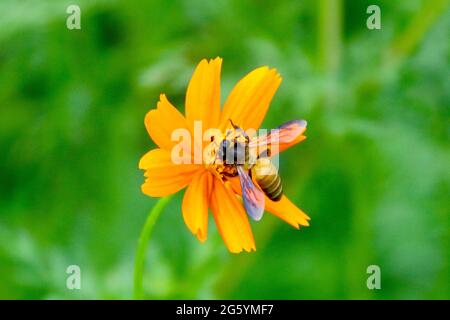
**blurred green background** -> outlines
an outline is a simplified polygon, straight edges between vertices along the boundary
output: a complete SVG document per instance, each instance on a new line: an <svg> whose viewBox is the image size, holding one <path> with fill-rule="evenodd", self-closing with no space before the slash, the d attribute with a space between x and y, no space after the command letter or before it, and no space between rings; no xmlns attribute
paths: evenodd
<svg viewBox="0 0 450 320"><path fill-rule="evenodd" d="M202 58L223 57L222 101L236 81L254 68L265 64L277 68L284 79L263 125L269 129L289 119L308 119L307 141L284 153L280 161L286 194L312 218L311 227L299 231L268 214L260 223L252 223L257 247L256 253L236 255L228 253L211 218L208 241L202 245L186 229L181 214L181 191L159 219L147 255L144 283L146 298L237 298L336 299L450 298L449 238L450 136L450 12L447 0L362 1L327 0L315 1L211 1L189 0L161 1L26 1L4 0L0 1L0 242L0 298L75 299L131 298L135 248L141 228L155 200L140 193L143 174L137 167L140 156L154 146L143 125L144 114L155 106L161 91L183 110L185 90L194 67ZM82 290L66 289L66 266L74 264L81 266ZM81 30L66 29L66 6L75 3L81 6ZM371 3L381 6L382 30L368 30L366 9ZM366 268L373 263L381 267L381 290L366 289Z"/></svg>

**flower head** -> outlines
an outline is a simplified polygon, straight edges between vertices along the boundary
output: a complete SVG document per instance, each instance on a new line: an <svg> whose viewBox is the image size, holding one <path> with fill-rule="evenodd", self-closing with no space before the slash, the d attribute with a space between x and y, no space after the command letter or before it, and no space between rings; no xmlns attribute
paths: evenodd
<svg viewBox="0 0 450 320"><path fill-rule="evenodd" d="M232 90L221 111L220 104L220 78L222 59L217 58L209 61L203 59L195 69L187 89L184 116L168 101L165 95L161 94L156 109L149 111L145 118L145 124L150 136L159 148L149 151L140 159L139 168L145 170L146 179L141 188L144 194L154 197L163 197L177 192L187 186L182 203L182 214L187 227L202 242L207 239L208 213L210 208L220 233L229 251L235 253L256 250L254 239L247 214L242 199L242 189L236 172L236 166L231 166L215 161L222 145L216 142L240 130L256 130L260 127L273 97L281 82L281 78L277 71L266 66L255 69L239 81ZM309 217L292 203L286 196L282 196L274 202L264 195L263 204L265 209L295 227L308 226ZM188 160L176 163L173 159L174 154L178 154L179 140L175 139L173 133L181 129L196 137L197 123L201 123L201 130L215 129L210 135L210 139L194 139L193 147L187 146ZM305 139L304 135L300 134L287 143L279 143L270 156L274 155ZM199 157L201 161L189 161Z"/></svg>

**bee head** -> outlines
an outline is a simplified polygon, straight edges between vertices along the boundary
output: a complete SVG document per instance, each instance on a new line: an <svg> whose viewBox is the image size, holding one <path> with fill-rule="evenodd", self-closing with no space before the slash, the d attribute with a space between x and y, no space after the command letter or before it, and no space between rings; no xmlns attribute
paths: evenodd
<svg viewBox="0 0 450 320"><path fill-rule="evenodd" d="M221 143L217 153L217 159L221 160L224 164L226 159L226 158L230 151L231 153L233 149L233 142L227 139L223 139Z"/></svg>

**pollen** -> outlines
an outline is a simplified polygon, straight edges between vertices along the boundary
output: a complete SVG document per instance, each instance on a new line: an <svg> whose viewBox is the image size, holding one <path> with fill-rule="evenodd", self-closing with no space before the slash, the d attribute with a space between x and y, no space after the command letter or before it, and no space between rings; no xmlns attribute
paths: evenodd
<svg viewBox="0 0 450 320"><path fill-rule="evenodd" d="M224 161L222 159L220 150L221 146L221 142L217 143L212 142L205 147L204 158L204 164L207 170L208 170L222 181L226 181L226 177L233 177L237 176L237 170L235 164L228 164Z"/></svg>

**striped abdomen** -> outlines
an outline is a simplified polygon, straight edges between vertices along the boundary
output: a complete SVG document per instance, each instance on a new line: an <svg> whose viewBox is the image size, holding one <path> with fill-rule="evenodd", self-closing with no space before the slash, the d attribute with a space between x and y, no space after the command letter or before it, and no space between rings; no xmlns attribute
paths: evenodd
<svg viewBox="0 0 450 320"><path fill-rule="evenodd" d="M281 179L276 168L270 160L269 158L259 158L256 163L251 169L252 175L257 183L269 199L273 201L278 201L281 199L283 192L282 188Z"/></svg>

